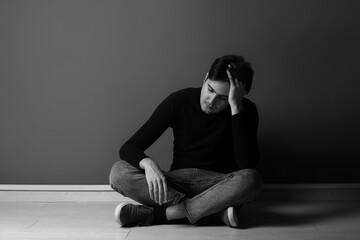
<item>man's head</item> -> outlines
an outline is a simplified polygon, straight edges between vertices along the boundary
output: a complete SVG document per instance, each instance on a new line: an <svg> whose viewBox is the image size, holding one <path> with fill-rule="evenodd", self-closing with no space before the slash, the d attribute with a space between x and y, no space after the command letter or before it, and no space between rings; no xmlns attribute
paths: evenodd
<svg viewBox="0 0 360 240"><path fill-rule="evenodd" d="M253 76L254 73L249 62L246 62L242 56L232 55L226 55L216 59L212 65L204 80L201 92L200 103L202 110L207 114L212 114L220 112L229 106L228 97L229 92L230 88L230 81L227 74L228 65L230 64L233 66L230 70L232 77L243 83L245 88L245 92L248 93L251 88Z"/></svg>

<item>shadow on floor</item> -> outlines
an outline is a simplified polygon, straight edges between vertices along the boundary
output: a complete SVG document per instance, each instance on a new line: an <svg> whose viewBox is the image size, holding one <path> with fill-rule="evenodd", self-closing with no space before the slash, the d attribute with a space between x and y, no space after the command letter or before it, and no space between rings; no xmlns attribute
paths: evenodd
<svg viewBox="0 0 360 240"><path fill-rule="evenodd" d="M332 219L330 218L347 217L356 215L358 216L360 212L360 201L303 201L301 202L253 202L246 205L239 210L239 218L240 228L248 228L268 226L296 226Z"/></svg>

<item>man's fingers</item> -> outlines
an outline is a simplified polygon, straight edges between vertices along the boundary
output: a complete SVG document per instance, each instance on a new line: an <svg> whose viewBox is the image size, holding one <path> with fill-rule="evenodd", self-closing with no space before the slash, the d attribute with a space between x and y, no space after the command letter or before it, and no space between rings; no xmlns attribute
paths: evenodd
<svg viewBox="0 0 360 240"><path fill-rule="evenodd" d="M236 65L234 63L230 63L232 64L229 64L229 68L232 75L235 79L240 79L240 77L239 73L236 68Z"/></svg>
<svg viewBox="0 0 360 240"><path fill-rule="evenodd" d="M159 183L160 183L159 189L161 189L161 191L159 191L159 198L160 196L159 204L161 205L167 202L167 188L166 179L164 178L162 178Z"/></svg>
<svg viewBox="0 0 360 240"><path fill-rule="evenodd" d="M153 192L154 188L153 190L153 186L152 182L148 182L148 186L150 198L153 200L154 200L154 196Z"/></svg>
<svg viewBox="0 0 360 240"><path fill-rule="evenodd" d="M159 204L161 205L167 202L167 187L166 180L163 176L162 178L160 178L158 182L159 194Z"/></svg>
<svg viewBox="0 0 360 240"><path fill-rule="evenodd" d="M237 79L235 79L235 86L237 87L241 87L242 82L241 82Z"/></svg>
<svg viewBox="0 0 360 240"><path fill-rule="evenodd" d="M159 190L157 182L155 181L153 185L154 187L154 192L153 190L154 198L153 200L157 203L159 202L159 197L158 193L159 195Z"/></svg>
<svg viewBox="0 0 360 240"><path fill-rule="evenodd" d="M159 187L156 182L157 181L153 182L154 190L153 189L154 199L153 199L157 204L159 201Z"/></svg>
<svg viewBox="0 0 360 240"><path fill-rule="evenodd" d="M228 68L226 71L231 85L235 85L234 81L230 72Z"/></svg>
<svg viewBox="0 0 360 240"><path fill-rule="evenodd" d="M162 205L163 199L163 188L162 183L160 178L157 182L158 188L159 189L158 196L158 204L161 205Z"/></svg>
<svg viewBox="0 0 360 240"><path fill-rule="evenodd" d="M163 181L164 196L164 202L166 203L168 201L167 194L168 191L167 186L166 180Z"/></svg>
<svg viewBox="0 0 360 240"><path fill-rule="evenodd" d="M241 83L243 83L239 81L240 77L238 71L237 73L235 65L234 63L230 63L228 66L228 77L230 74L232 82L231 83L235 85L233 86L239 87L243 87L239 84ZM230 80L230 77L229 78Z"/></svg>

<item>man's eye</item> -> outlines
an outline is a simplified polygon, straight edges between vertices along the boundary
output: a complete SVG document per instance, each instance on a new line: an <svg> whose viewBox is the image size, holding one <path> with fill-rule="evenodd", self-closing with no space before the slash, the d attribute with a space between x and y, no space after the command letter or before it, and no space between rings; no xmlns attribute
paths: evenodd
<svg viewBox="0 0 360 240"><path fill-rule="evenodd" d="M214 92L214 90L210 88L207 89L211 92Z"/></svg>

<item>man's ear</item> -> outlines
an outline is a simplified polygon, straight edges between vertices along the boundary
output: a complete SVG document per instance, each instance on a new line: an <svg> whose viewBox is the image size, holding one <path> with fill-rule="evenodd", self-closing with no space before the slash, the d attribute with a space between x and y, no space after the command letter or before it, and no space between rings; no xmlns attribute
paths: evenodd
<svg viewBox="0 0 360 240"><path fill-rule="evenodd" d="M203 82L205 83L208 77L208 74L210 73L207 72Z"/></svg>

